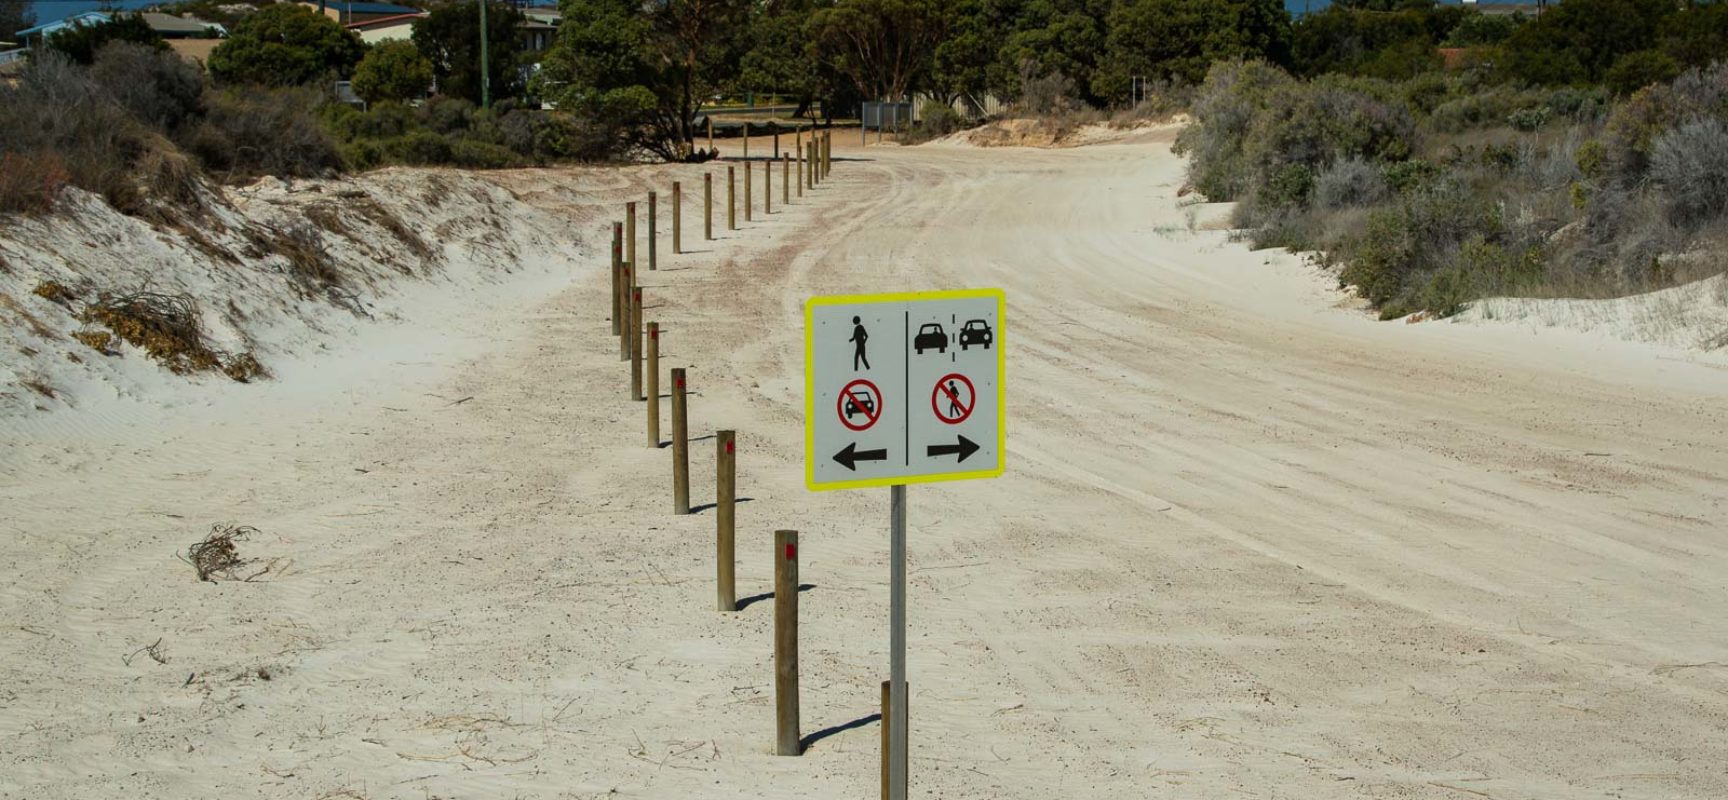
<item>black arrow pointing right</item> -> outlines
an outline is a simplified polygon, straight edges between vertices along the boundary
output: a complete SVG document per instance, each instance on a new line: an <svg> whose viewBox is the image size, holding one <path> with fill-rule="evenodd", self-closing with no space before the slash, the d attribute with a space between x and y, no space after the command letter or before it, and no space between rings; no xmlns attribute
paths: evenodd
<svg viewBox="0 0 1728 800"><path fill-rule="evenodd" d="M963 436L958 436L956 445L931 445L927 447L927 456L933 457L958 454L957 462L963 462L971 455L981 448L977 444Z"/></svg>
<svg viewBox="0 0 1728 800"><path fill-rule="evenodd" d="M881 449L860 451L856 450L856 443L850 443L848 446L834 456L834 460L852 471L856 471L855 463L862 461L887 461L887 449Z"/></svg>

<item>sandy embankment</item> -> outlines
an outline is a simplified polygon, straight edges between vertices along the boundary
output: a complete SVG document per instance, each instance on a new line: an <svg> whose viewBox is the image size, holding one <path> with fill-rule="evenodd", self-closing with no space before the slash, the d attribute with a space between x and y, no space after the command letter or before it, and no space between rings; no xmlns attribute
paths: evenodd
<svg viewBox="0 0 1728 800"><path fill-rule="evenodd" d="M646 447L605 320L604 215L645 175L699 185L701 168L534 174L511 186L523 202L579 221L559 243L581 240L567 288L540 286L509 304L447 305L452 345L306 356L307 385L200 383L198 405L155 408L147 398L8 419L0 566L0 795L11 797L874 797L877 683L886 669L886 493L808 494L801 485L801 303L809 294L998 285L1008 292L1009 472L1002 479L912 491L911 669L915 793L937 797L1718 798L1728 794L1720 756L1728 750L1728 493L1728 372L1720 356L1505 325L1376 324L1291 255L1248 252L1175 197L1182 166L1158 140L1059 150L852 147L840 140L834 181L804 201L667 263L648 285L653 317L667 324L666 364L692 371L692 432L740 431L739 594L768 591L770 531L802 531L804 726L819 738L802 759L772 757L770 603L713 613L711 516L670 516L665 450ZM242 552L277 564L260 582L200 584L174 555L217 521L260 527ZM695 503L711 499L707 440L693 446Z"/></svg>

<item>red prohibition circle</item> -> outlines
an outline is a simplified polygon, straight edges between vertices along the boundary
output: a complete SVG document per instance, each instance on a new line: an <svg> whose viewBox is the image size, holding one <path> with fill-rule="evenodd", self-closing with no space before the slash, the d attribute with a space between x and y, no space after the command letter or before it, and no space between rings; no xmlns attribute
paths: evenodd
<svg viewBox="0 0 1728 800"><path fill-rule="evenodd" d="M859 379L847 384L837 396L837 415L844 426L853 431L863 431L869 429L882 417L882 392L870 381ZM854 412L862 412L865 418L861 424L855 424L846 412L847 399L852 399ZM866 394L855 393L853 389L861 387L866 390Z"/></svg>
<svg viewBox="0 0 1728 800"><path fill-rule="evenodd" d="M974 385L966 376L956 373L952 373L942 377L937 381L931 397L932 409L936 417L944 423L953 425L962 423L970 416L977 403L977 395ZM946 384L953 380L957 380L964 385L972 401L970 405L961 403L959 397L949 393ZM954 405L960 406L962 410L958 417L950 418L941 412L940 401L945 398L950 399Z"/></svg>

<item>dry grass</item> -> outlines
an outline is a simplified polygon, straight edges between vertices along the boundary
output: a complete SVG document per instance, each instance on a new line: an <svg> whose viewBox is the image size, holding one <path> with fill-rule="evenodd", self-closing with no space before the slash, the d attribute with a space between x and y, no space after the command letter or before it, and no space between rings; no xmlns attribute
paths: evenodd
<svg viewBox="0 0 1728 800"><path fill-rule="evenodd" d="M240 556L236 541L259 532L256 528L249 526L216 524L205 538L189 546L182 558L194 567L200 581L215 582L218 577L229 580L249 580L261 573L241 578L236 571L251 562Z"/></svg>
<svg viewBox="0 0 1728 800"><path fill-rule="evenodd" d="M77 294L64 285L56 281L45 280L38 283L33 290L33 294L63 306L69 306L71 302L78 299Z"/></svg>
<svg viewBox="0 0 1728 800"><path fill-rule="evenodd" d="M114 354L117 339L138 347L177 375L218 370L237 382L246 382L269 375L251 352L229 355L210 346L204 334L197 305L190 296L138 292L118 296L103 293L95 302L86 304L80 316L86 324L105 326L113 335L89 328L74 333L72 337L105 354Z"/></svg>
<svg viewBox="0 0 1728 800"><path fill-rule="evenodd" d="M423 261L431 262L435 259L436 253L426 241L406 225L394 214L370 197L366 197L356 202L357 210L370 221L391 234Z"/></svg>
<svg viewBox="0 0 1728 800"><path fill-rule="evenodd" d="M179 375L221 369L222 357L205 339L197 306L190 296L138 292L117 296L105 293L95 302L86 305L81 316L86 323L104 325L120 339L144 350L151 357Z"/></svg>

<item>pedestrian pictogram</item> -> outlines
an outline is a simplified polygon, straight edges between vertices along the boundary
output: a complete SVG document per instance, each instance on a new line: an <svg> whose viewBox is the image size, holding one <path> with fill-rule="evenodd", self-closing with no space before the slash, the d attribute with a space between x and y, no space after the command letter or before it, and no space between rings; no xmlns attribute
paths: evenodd
<svg viewBox="0 0 1728 800"><path fill-rule="evenodd" d="M869 336L867 330L861 323L860 317L853 316L852 321L854 326L852 336L848 341L855 344L853 363L853 371L859 371L860 362L864 370L870 370L866 346Z"/></svg>
<svg viewBox="0 0 1728 800"><path fill-rule="evenodd" d="M852 431L865 431L872 427L881 418L883 406L881 391L868 380L858 379L846 384L837 398L839 418L842 424Z"/></svg>
<svg viewBox="0 0 1728 800"><path fill-rule="evenodd" d="M950 373L937 380L931 397L932 409L939 420L947 424L954 425L964 422L971 414L976 404L976 393L973 384L966 376L956 373Z"/></svg>

